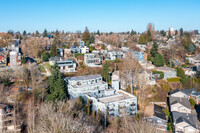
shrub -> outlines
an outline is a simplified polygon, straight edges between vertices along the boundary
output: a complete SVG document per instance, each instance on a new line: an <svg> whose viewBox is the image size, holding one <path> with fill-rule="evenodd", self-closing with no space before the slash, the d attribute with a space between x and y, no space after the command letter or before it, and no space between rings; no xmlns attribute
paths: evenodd
<svg viewBox="0 0 200 133"><path fill-rule="evenodd" d="M164 66L165 62L163 56L160 54L156 54L156 55L153 60L153 64L157 67Z"/></svg>
<svg viewBox="0 0 200 133"><path fill-rule="evenodd" d="M41 72L46 72L45 68L43 67L45 66L40 65L39 67Z"/></svg>
<svg viewBox="0 0 200 133"><path fill-rule="evenodd" d="M50 56L50 53L48 51L44 51L46 52L43 52L41 56L43 61L45 62L49 60Z"/></svg>
<svg viewBox="0 0 200 133"><path fill-rule="evenodd" d="M76 59L79 55L80 55L84 56L84 54L79 53L75 53L74 55Z"/></svg>
<svg viewBox="0 0 200 133"><path fill-rule="evenodd" d="M195 107L196 103L197 102L193 99L190 99L190 103L193 108Z"/></svg>
<svg viewBox="0 0 200 133"><path fill-rule="evenodd" d="M180 78L170 78L166 80L169 82L179 82L180 80Z"/></svg>
<svg viewBox="0 0 200 133"><path fill-rule="evenodd" d="M152 71L154 75L155 74L160 74L160 75L163 80L164 76L164 73L160 71Z"/></svg>
<svg viewBox="0 0 200 133"><path fill-rule="evenodd" d="M177 71L177 75L178 77L185 78L186 76L184 71L181 67L177 67L176 69Z"/></svg>
<svg viewBox="0 0 200 133"><path fill-rule="evenodd" d="M186 78L181 78L180 81L183 85L184 88L190 88L190 78L188 77L184 77Z"/></svg>
<svg viewBox="0 0 200 133"><path fill-rule="evenodd" d="M167 92L169 92L170 87L169 86L167 83L165 83L160 86Z"/></svg>

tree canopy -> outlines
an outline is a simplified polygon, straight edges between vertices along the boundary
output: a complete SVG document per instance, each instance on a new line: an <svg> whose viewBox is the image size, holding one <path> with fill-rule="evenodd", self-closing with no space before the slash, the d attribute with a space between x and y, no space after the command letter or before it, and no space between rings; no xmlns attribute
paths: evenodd
<svg viewBox="0 0 200 133"><path fill-rule="evenodd" d="M44 62L49 61L50 55L51 54L47 51L43 52L41 55L42 59Z"/></svg>
<svg viewBox="0 0 200 133"><path fill-rule="evenodd" d="M46 28L43 33L43 37L47 37L48 36Z"/></svg>
<svg viewBox="0 0 200 133"><path fill-rule="evenodd" d="M157 53L153 60L153 64L157 67L164 66L165 62L163 56L162 55L158 53L158 55Z"/></svg>
<svg viewBox="0 0 200 133"><path fill-rule="evenodd" d="M156 42L154 42L153 46L150 51L151 56L154 57L158 54L158 46Z"/></svg>
<svg viewBox="0 0 200 133"><path fill-rule="evenodd" d="M178 77L185 78L186 76L184 71L181 67L177 67L176 69L177 71L177 75Z"/></svg>
<svg viewBox="0 0 200 133"><path fill-rule="evenodd" d="M82 39L85 43L87 46L90 42L90 34L88 28L86 26L84 33L82 35Z"/></svg>
<svg viewBox="0 0 200 133"><path fill-rule="evenodd" d="M109 82L110 80L109 66L108 62L106 61L103 66L102 75L102 76L104 80Z"/></svg>
<svg viewBox="0 0 200 133"><path fill-rule="evenodd" d="M52 68L52 76L50 76L49 81L48 93L49 92L47 99L48 97L48 100L54 101L59 100L63 100L67 98L67 93L65 85L65 82L63 78L61 73L60 72L57 64L55 62L55 64Z"/></svg>

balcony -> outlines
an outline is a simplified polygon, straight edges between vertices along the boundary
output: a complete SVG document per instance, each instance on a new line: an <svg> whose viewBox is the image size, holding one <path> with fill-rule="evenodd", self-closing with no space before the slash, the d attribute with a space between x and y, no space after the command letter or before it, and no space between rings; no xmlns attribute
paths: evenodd
<svg viewBox="0 0 200 133"><path fill-rule="evenodd" d="M115 110L113 107L112 109L108 109L109 112L114 112Z"/></svg>
<svg viewBox="0 0 200 133"><path fill-rule="evenodd" d="M130 104L130 106L137 106L135 105L137 104L134 103Z"/></svg>

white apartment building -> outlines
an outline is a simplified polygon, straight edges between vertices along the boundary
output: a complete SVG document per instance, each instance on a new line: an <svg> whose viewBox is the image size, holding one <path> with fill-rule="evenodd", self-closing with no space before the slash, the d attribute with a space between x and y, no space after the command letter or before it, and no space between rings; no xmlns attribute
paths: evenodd
<svg viewBox="0 0 200 133"><path fill-rule="evenodd" d="M13 131L14 129L13 116L13 112L11 108L9 108L9 106L4 104L0 104L0 133L2 133L8 131Z"/></svg>
<svg viewBox="0 0 200 133"><path fill-rule="evenodd" d="M83 76L71 77L65 79L65 80L67 83L68 88L68 92L70 95L72 99L81 96L83 97L88 93L95 96L103 96L104 94L104 90L107 89L108 89L108 84L102 80L102 79L101 75L85 75L87 76Z"/></svg>
<svg viewBox="0 0 200 133"><path fill-rule="evenodd" d="M10 67L13 67L21 65L21 54L19 52L15 51L11 51L10 54Z"/></svg>
<svg viewBox="0 0 200 133"><path fill-rule="evenodd" d="M137 97L126 92L121 90L115 91L117 90L112 89L108 89L104 91L104 96L100 97L96 96L93 96L89 94L86 94L86 97L90 100L92 101L92 109L96 111L100 110L102 112L106 113L106 112L111 115L116 116L132 115L136 115L137 113Z"/></svg>

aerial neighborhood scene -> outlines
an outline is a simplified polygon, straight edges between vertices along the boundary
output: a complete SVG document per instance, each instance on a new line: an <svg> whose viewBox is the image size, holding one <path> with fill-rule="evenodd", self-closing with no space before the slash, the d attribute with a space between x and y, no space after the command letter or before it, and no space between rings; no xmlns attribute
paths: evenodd
<svg viewBox="0 0 200 133"><path fill-rule="evenodd" d="M0 24L0 133L200 133L200 17L200 0L169 0L165 1L151 0L131 1L133 0L75 0L71 1L59 0L27 0L2 0L0 4L1 19Z"/></svg>

